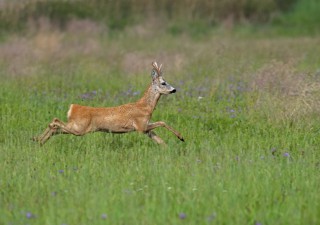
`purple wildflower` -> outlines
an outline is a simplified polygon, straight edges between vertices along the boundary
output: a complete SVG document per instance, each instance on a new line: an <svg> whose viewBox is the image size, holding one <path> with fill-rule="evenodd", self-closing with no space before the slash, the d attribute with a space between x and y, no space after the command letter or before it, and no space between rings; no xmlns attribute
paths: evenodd
<svg viewBox="0 0 320 225"><path fill-rule="evenodd" d="M107 214L102 214L101 217L101 219L106 219L107 218Z"/></svg>
<svg viewBox="0 0 320 225"><path fill-rule="evenodd" d="M208 222L210 222L214 220L216 216L216 213L212 213L209 217L208 215L207 221L208 219Z"/></svg>
<svg viewBox="0 0 320 225"><path fill-rule="evenodd" d="M140 91L136 91L131 94L134 96L141 94L140 93Z"/></svg>
<svg viewBox="0 0 320 225"><path fill-rule="evenodd" d="M90 98L90 94L86 93L84 94L82 94L81 97L83 99L89 99Z"/></svg>
<svg viewBox="0 0 320 225"><path fill-rule="evenodd" d="M231 118L235 118L236 116L236 110L232 109L228 109L228 110L230 117Z"/></svg>
<svg viewBox="0 0 320 225"><path fill-rule="evenodd" d="M282 155L285 157L290 157L290 154L287 152Z"/></svg>
<svg viewBox="0 0 320 225"><path fill-rule="evenodd" d="M62 170L59 170L59 173L64 173L64 170L60 169Z"/></svg>
<svg viewBox="0 0 320 225"><path fill-rule="evenodd" d="M27 212L26 215L27 220L28 219L35 218L35 215L30 212Z"/></svg>
<svg viewBox="0 0 320 225"><path fill-rule="evenodd" d="M184 213L180 213L179 216L179 218L183 220L184 219L186 218L186 214Z"/></svg>
<svg viewBox="0 0 320 225"><path fill-rule="evenodd" d="M80 94L80 98L82 98L84 100L90 100L94 98L97 94L98 92L95 90L88 92L81 95Z"/></svg>

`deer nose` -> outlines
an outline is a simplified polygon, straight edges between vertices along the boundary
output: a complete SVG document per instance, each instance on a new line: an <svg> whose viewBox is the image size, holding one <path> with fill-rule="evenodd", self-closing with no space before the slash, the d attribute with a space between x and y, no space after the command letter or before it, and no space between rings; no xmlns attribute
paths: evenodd
<svg viewBox="0 0 320 225"><path fill-rule="evenodd" d="M174 89L169 92L171 93L175 93L176 91L176 89Z"/></svg>

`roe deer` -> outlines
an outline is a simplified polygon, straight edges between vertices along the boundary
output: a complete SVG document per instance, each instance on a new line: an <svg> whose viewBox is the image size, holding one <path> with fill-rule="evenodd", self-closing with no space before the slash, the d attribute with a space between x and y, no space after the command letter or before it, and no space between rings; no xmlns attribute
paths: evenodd
<svg viewBox="0 0 320 225"><path fill-rule="evenodd" d="M38 141L42 145L52 136L58 134L71 134L81 136L90 132L94 132L98 131L114 133L125 133L133 131L141 132L146 134L154 141L159 144L164 144L164 141L152 131L154 129L158 127L164 127L173 133L182 141L184 140L180 133L175 130L164 122L160 121L152 123L150 121L152 114L161 95L175 93L176 89L174 88L163 79L161 69L162 65L158 66L156 62L152 63L153 68L151 72L152 82L151 84L145 92L141 99L134 103L130 103L114 107L95 107L83 106L75 104L71 104L67 114L68 122L65 123L58 119L54 118L42 135L33 138L34 141Z"/></svg>

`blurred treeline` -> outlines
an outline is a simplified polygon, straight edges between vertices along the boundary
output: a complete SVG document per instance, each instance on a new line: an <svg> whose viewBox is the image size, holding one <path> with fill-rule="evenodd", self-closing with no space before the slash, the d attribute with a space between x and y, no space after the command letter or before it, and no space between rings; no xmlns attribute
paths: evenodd
<svg viewBox="0 0 320 225"><path fill-rule="evenodd" d="M239 25L247 25L258 26L263 25L280 26L305 32L314 33L318 33L319 29L320 13L320 0L173 0L74 0L0 0L0 28L2 32L22 31L26 27L29 21L35 21L40 18L46 17L61 28L71 19L88 19L100 22L104 24L110 29L123 29L128 26L152 19L157 19L168 25L168 31L172 33L176 33L197 27L196 32L216 27L224 26L232 28Z"/></svg>

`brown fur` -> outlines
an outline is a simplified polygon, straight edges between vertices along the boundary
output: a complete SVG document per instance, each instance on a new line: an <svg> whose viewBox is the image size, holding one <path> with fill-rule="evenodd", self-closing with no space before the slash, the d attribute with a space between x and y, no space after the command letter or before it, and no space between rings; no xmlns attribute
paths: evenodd
<svg viewBox="0 0 320 225"><path fill-rule="evenodd" d="M159 68L157 64L158 63L154 62L152 64L154 68L152 71L152 83L145 92L141 99L134 103L130 103L114 107L93 107L71 104L68 113L68 122L65 123L56 118L50 123L48 127L42 135L41 135L32 139L41 143L39 144L44 144L50 137L56 134L71 134L79 136L84 135L90 132L94 132L98 131L114 133L125 133L133 131L141 132L146 134L158 144L164 144L163 140L152 131L155 128L160 127L164 127L174 133L180 140L184 141L184 140L180 133L176 131L165 123L161 121L150 123L151 116L159 99L162 94L167 94L174 93L175 89L170 85L166 83L162 77L161 64Z"/></svg>

